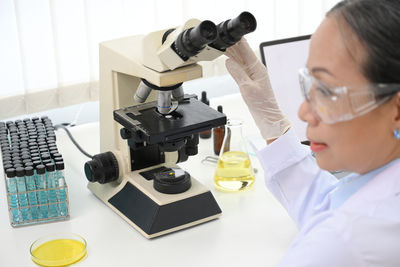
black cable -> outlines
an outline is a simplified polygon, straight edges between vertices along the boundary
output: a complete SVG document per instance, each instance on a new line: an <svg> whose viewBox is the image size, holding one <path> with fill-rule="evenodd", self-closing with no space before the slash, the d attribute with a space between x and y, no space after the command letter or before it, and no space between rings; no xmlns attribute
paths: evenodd
<svg viewBox="0 0 400 267"><path fill-rule="evenodd" d="M65 130L69 137L73 143L78 149L81 152L86 156L92 159L94 157L82 149L83 148L79 145L71 134L67 127L65 125L67 124L59 124L54 126L55 130L61 129Z"/></svg>

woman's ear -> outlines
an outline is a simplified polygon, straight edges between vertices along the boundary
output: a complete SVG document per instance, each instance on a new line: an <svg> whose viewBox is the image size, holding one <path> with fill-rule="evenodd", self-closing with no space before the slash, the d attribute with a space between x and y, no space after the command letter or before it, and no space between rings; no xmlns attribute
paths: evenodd
<svg viewBox="0 0 400 267"><path fill-rule="evenodd" d="M398 92L394 97L393 102L395 106L394 126L396 128L393 130L400 129L400 92Z"/></svg>

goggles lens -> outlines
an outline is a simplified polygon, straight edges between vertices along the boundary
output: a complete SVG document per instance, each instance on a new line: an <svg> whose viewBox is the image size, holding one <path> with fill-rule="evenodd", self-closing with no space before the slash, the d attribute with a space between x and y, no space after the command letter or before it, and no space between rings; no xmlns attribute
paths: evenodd
<svg viewBox="0 0 400 267"><path fill-rule="evenodd" d="M337 122L350 120L358 116L360 116L374 109L390 99L392 95L400 90L400 85L396 84L372 84L365 86L362 88L349 88L345 86L341 87L333 87L326 84L310 75L307 68L299 69L299 80L302 93L306 101L310 104L313 111L324 123L332 124Z"/></svg>

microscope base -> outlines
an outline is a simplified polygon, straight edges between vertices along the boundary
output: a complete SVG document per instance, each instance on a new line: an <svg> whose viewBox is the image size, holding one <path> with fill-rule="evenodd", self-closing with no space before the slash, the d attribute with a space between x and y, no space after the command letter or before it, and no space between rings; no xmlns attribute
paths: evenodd
<svg viewBox="0 0 400 267"><path fill-rule="evenodd" d="M147 238L152 238L197 225L217 218L221 215L221 211L211 192L196 180L192 178L192 186L188 191L178 194L164 194L157 191L152 187L152 180L147 180L139 174L141 170L132 172L124 176L122 182L118 184L111 183L107 184L89 183L88 188L109 207Z"/></svg>

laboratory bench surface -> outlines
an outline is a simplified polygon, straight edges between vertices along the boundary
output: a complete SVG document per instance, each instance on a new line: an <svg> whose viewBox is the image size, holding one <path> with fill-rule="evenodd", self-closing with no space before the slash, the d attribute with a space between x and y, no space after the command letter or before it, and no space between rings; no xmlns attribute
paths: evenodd
<svg viewBox="0 0 400 267"><path fill-rule="evenodd" d="M66 221L14 228L10 226L4 180L0 184L0 266L8 267L17 266L36 266L31 260L29 250L30 246L36 239L52 233L71 232L83 236L87 242L88 257L74 266L160 266L164 267L193 266L277 266L282 257L297 233L296 227L284 209L265 187L262 169L256 157L252 154L251 159L253 165L257 170L256 181L251 190L237 193L224 193L216 190L213 186L213 176L217 165L210 163L201 163L206 156L213 156L212 138L200 140L198 155L191 157L186 162L178 164L211 190L222 210L221 218L209 222L153 239L148 240L91 193L87 188L87 181L84 174L83 165L88 159L76 149L64 131L57 131L57 145L64 158L66 167L65 174L69 191L70 211L70 219ZM224 111L228 118L238 118L245 121L246 127L242 130L246 140L261 139L245 105L238 94L211 99L211 106L223 105ZM86 151L93 155L99 152L99 123L90 123L71 128L71 133Z"/></svg>

